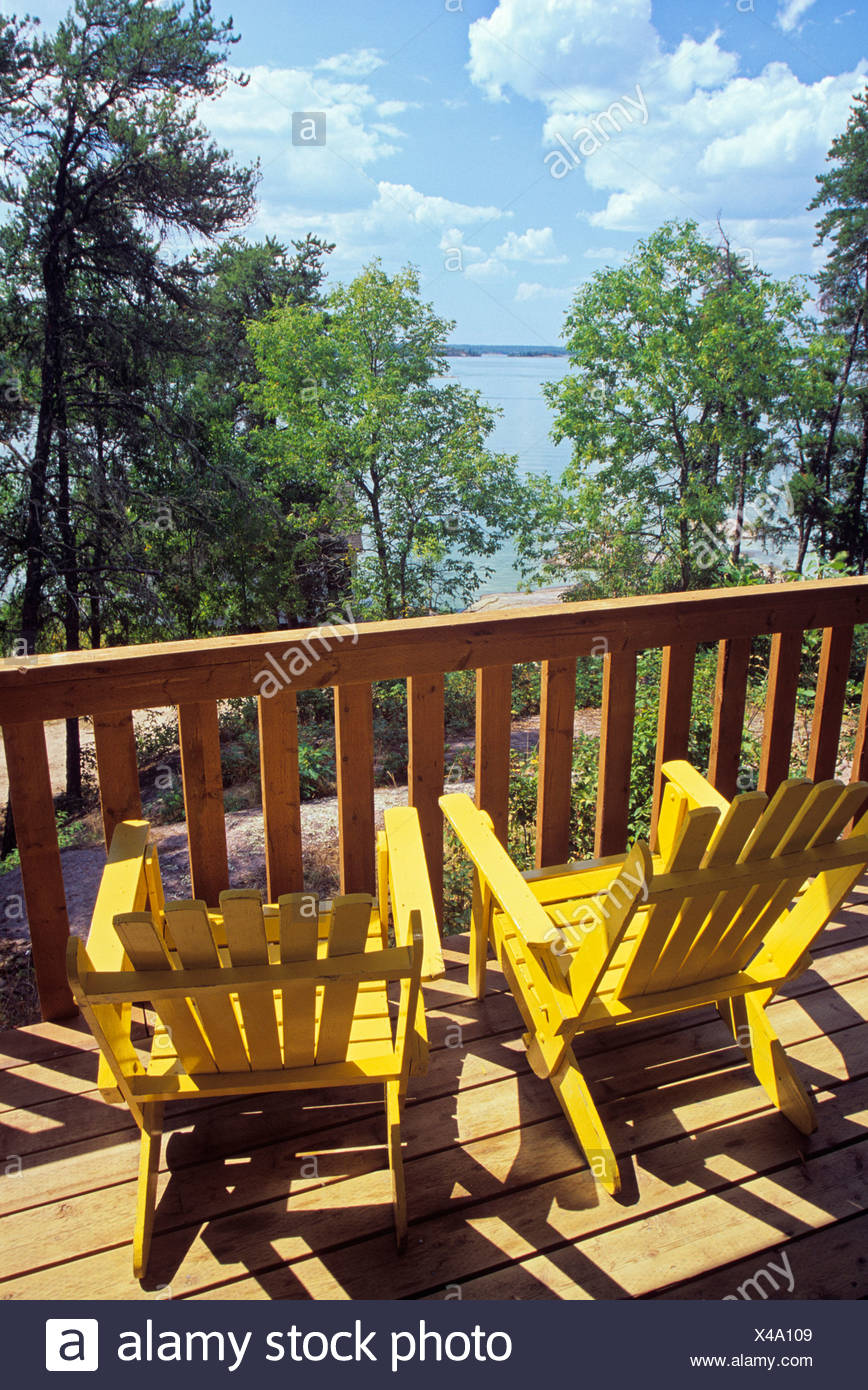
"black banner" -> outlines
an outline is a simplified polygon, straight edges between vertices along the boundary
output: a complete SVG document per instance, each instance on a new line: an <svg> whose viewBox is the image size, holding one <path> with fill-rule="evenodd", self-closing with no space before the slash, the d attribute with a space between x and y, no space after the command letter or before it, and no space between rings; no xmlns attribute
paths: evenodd
<svg viewBox="0 0 868 1390"><path fill-rule="evenodd" d="M843 1384L864 1371L864 1306L859 1302L774 1301L558 1303L476 1302L236 1303L210 1300L175 1302L156 1299L151 1305L104 1302L4 1303L0 1310L5 1385L57 1385L54 1376L71 1371L93 1376L90 1385L277 1386L403 1387L526 1386L531 1390L567 1384L691 1386L742 1378L746 1372L773 1373L777 1384Z"/></svg>

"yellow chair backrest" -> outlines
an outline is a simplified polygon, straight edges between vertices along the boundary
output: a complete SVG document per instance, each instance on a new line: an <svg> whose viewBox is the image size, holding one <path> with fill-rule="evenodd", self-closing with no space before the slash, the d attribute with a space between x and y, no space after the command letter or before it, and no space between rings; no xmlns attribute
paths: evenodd
<svg viewBox="0 0 868 1390"><path fill-rule="evenodd" d="M420 978L422 947L402 951L383 947L380 921L370 895L358 894L335 898L331 910L320 914L316 895L300 893L280 898L276 915L265 916L258 891L230 890L220 894L220 913L210 915L203 901L168 902L157 918L148 913L116 914L114 925L134 972L165 975L172 995L161 995L159 979L151 991L154 1008L187 1074L271 1071L343 1061L364 1032L364 993L390 978ZM392 1051L393 1041L381 1027L379 1035L364 1036L367 1051ZM252 975L259 976L255 983L244 982Z"/></svg>

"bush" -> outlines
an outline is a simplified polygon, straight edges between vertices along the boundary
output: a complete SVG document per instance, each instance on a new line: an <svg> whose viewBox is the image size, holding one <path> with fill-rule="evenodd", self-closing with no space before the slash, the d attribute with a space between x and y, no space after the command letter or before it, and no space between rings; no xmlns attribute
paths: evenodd
<svg viewBox="0 0 868 1390"><path fill-rule="evenodd" d="M475 710L476 678L473 670L447 672L445 676L445 722L446 730L451 733L462 732L473 728L475 723Z"/></svg>
<svg viewBox="0 0 868 1390"><path fill-rule="evenodd" d="M136 723L136 742L139 766L167 761L179 752L179 740L177 715L174 708L169 707L165 709L144 711Z"/></svg>
<svg viewBox="0 0 868 1390"><path fill-rule="evenodd" d="M318 744L305 740L299 740L299 774L301 800L310 800L333 793L335 786L336 769L333 749L329 745Z"/></svg>

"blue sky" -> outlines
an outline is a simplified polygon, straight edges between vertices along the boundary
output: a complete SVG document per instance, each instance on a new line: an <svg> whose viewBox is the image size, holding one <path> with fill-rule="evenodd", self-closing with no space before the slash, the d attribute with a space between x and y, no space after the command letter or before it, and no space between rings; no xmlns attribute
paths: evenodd
<svg viewBox="0 0 868 1390"><path fill-rule="evenodd" d="M810 274L819 264L808 203L833 136L844 128L853 97L868 76L868 8L863 0L392 0L304 0L247 0L241 9L213 0L216 15L232 14L242 38L231 58L251 79L199 113L221 144L262 165L259 213L246 234L292 239L312 230L337 243L329 276L345 280L376 255L390 272L411 261L421 269L424 294L455 324L456 341L553 343L560 335L564 312L576 286L602 266L620 261L637 239L668 218L692 218L711 234L718 217L733 244L774 275ZM292 145L293 111L325 112L325 145ZM49 26L66 6L31 6Z"/></svg>

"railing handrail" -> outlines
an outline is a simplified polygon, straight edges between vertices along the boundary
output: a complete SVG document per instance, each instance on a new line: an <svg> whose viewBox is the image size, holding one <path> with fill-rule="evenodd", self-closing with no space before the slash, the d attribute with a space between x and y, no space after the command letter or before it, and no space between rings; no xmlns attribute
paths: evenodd
<svg viewBox="0 0 868 1390"><path fill-rule="evenodd" d="M91 715L106 844L119 820L142 817L135 710L176 706L193 896L214 905L229 882L218 701L257 695L267 889L270 899L304 888L296 692L333 685L341 892L373 892L380 888L375 857L373 681L407 680L408 801L419 813L435 904L443 900L443 825L437 801L444 784L445 672L468 669L476 671L475 783L477 804L488 812L501 839L508 833L512 667L541 661L537 864L560 864L569 854L577 658L603 656L601 723L595 853L620 854L627 844L636 702L637 651L662 649L651 837L661 807L663 762L688 755L696 646L718 643L709 776L724 797L737 791L752 640L771 635L759 786L771 792L788 773L804 666L803 633L822 627L806 769L816 781L835 776L855 625L868 622L868 577L713 590L362 624L322 623L316 628L0 660L0 715L37 977L45 1017L62 1017L74 1008L64 967L68 922L44 722ZM868 781L868 685L865 680L850 778Z"/></svg>
<svg viewBox="0 0 868 1390"><path fill-rule="evenodd" d="M540 606L524 606L483 615L472 613L351 625L323 623L316 627L242 636L208 638L0 660L0 726L206 700L255 696L263 692L261 679L290 648L321 645L307 670L287 674L286 686L298 690L558 658L611 653L868 622L868 578L856 577Z"/></svg>

